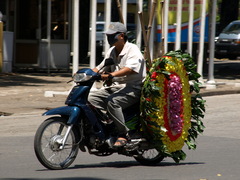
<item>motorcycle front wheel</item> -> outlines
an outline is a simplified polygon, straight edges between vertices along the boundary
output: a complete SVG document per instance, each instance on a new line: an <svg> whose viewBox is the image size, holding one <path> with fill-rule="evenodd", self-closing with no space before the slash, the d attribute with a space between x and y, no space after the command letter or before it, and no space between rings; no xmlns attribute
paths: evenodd
<svg viewBox="0 0 240 180"><path fill-rule="evenodd" d="M44 166L49 169L57 170L60 169L64 169L70 166L75 159L78 153L78 143L80 138L79 137L76 129L72 128L67 139L65 144L63 148L62 145L62 141L65 134L68 126L66 123L66 119L61 117L51 117L43 122L39 127L35 135L34 143L34 147L35 153L40 163Z"/></svg>
<svg viewBox="0 0 240 180"><path fill-rule="evenodd" d="M158 150L154 149L147 149L149 150L144 150L142 153L137 156L134 157L136 161L137 161L141 164L143 165L150 166L155 165L162 161L164 158L164 157Z"/></svg>

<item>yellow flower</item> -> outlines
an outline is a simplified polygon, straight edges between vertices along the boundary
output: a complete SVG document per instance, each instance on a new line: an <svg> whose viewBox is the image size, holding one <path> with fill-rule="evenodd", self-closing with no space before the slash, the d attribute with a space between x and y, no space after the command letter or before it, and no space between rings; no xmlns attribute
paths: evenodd
<svg viewBox="0 0 240 180"><path fill-rule="evenodd" d="M171 135L172 137L170 137L170 133L174 134L168 127L169 120L168 119L166 123L166 119L169 117L169 112L164 112L167 111L166 105L167 106L169 106L169 101L167 97L167 92L165 84L166 79L164 75L159 73L156 77L156 81L157 80L156 86L160 87L160 88L159 92L161 96L153 99L159 111L155 112L154 112L152 117L157 117L155 118L151 118L151 121L156 122L159 126L164 127L168 130L166 131L162 131L164 130L159 129L159 133L163 136L161 140L166 147L168 152L175 152L182 149L186 140L188 136L188 131L191 125L190 121L191 119L191 96L189 91L190 87L188 81L188 77L182 61L174 57L165 57L168 61L170 63L166 63L165 70L171 73L175 73L179 78L180 76L182 91L182 113L183 117L182 130L181 134L176 138L172 138L174 135ZM166 113L167 115L168 117L166 117Z"/></svg>

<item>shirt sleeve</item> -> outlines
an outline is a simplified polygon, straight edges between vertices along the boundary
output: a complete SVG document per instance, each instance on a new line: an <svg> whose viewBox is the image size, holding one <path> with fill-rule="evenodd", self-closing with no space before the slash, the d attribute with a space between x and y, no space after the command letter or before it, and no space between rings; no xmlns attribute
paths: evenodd
<svg viewBox="0 0 240 180"><path fill-rule="evenodd" d="M128 56L127 59L125 68L126 67L127 67L133 70L134 72L139 73L142 65L143 65L144 61L142 54L139 49L135 48L132 48L131 51L128 52Z"/></svg>

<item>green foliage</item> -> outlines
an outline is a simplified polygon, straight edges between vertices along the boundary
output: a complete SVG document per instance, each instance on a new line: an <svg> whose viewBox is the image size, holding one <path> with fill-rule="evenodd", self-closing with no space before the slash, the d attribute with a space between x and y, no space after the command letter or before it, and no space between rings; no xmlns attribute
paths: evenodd
<svg viewBox="0 0 240 180"><path fill-rule="evenodd" d="M178 151L171 153L171 156L176 163L178 163L182 160L185 160L186 156L185 152L181 150L179 151Z"/></svg>
<svg viewBox="0 0 240 180"><path fill-rule="evenodd" d="M172 65L171 62L164 58L165 56L176 57L183 61L190 83L191 103L192 116L191 117L191 126L189 130L189 134L185 142L189 149L196 149L196 144L195 140L197 139L198 135L203 133L205 127L202 121L204 117L205 109L205 100L201 97L199 88L200 84L198 79L202 76L195 71L197 66L190 55L179 50L180 51L171 51L165 54L163 57L153 60L152 67L148 66L149 72L148 70L146 80L144 83L142 92L141 103L141 113L143 128L146 133L148 130L148 136L151 135L152 142L159 151L165 156L171 157L177 164L180 160L184 160L186 158L186 154L182 150L170 153L168 151L166 147L161 140L162 136L158 131L166 131L165 127L159 126L156 122L152 122L150 118L157 118L152 116L152 112L158 111L158 107L156 106L154 100L150 97L159 97L162 95L159 93L160 87L156 86L157 82L158 84L157 79L152 78L153 73L162 73L167 79L171 73L167 71L166 72L165 67L167 63Z"/></svg>

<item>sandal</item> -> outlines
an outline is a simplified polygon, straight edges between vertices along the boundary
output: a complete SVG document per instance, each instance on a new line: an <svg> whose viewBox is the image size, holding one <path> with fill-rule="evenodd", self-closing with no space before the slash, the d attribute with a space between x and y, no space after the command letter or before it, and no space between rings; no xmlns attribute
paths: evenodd
<svg viewBox="0 0 240 180"><path fill-rule="evenodd" d="M120 137L119 137L113 146L116 147L121 147L125 145L126 145L127 141L127 139Z"/></svg>

